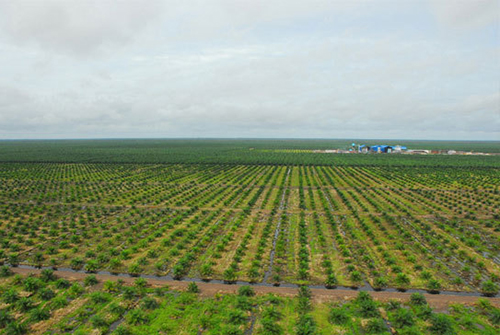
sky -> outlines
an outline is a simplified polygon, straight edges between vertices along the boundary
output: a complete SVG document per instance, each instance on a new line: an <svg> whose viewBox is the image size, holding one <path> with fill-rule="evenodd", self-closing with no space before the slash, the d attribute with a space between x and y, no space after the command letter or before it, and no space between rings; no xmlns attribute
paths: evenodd
<svg viewBox="0 0 500 335"><path fill-rule="evenodd" d="M181 137L256 138L363 138L462 140L500 140L500 0L307 0L185 0L181 1L33 0L0 0L0 139L85 138L173 138Z"/></svg>

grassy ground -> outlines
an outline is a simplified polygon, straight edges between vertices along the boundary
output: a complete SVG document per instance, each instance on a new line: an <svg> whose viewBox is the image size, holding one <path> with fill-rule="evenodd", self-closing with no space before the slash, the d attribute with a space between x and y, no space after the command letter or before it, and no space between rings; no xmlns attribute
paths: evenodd
<svg viewBox="0 0 500 335"><path fill-rule="evenodd" d="M0 333L7 334L166 334L172 333L183 334L387 334L395 332L399 334L497 334L500 329L500 310L485 299L480 299L472 304L454 304L434 311L427 303L425 297L419 294L413 294L410 299L403 302L392 300L384 302L375 301L365 292L361 292L353 299L322 302L315 299L307 289L299 291L298 295L285 297L272 294L256 294L252 287L240 287L236 294L208 294L193 284L189 285L186 291L173 290L166 286L150 286L146 280L138 279L133 282L99 281L88 275L84 280L68 281L57 277L48 270L39 275L22 276L9 274L6 269L2 269L3 277L0 281L0 291L2 303L0 307Z"/></svg>

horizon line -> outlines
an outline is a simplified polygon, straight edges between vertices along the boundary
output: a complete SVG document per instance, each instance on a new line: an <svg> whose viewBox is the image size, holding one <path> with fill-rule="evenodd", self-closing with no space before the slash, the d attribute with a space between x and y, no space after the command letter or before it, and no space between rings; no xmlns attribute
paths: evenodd
<svg viewBox="0 0 500 335"><path fill-rule="evenodd" d="M448 141L453 142L500 142L500 139L496 140L492 140L476 139L472 140L468 139L461 140L453 139L438 139L394 138L336 138L314 137L91 137L87 138L81 137L77 137L73 138L12 138L0 139L0 142L15 141L71 141L100 140L104 141L113 140L306 140L304 141L313 140L329 140L333 141L337 140L354 141L360 140L367 141L375 140L380 141L437 141L444 142Z"/></svg>

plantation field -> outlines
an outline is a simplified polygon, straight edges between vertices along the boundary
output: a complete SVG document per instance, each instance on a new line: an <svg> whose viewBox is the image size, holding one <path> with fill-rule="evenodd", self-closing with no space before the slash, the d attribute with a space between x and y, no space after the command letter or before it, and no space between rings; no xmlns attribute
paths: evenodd
<svg viewBox="0 0 500 335"><path fill-rule="evenodd" d="M499 169L494 167L365 166L194 164L5 163L0 165L0 259L3 263L68 268L93 272L103 270L114 273L147 274L176 278L197 278L272 284L295 283L330 287L341 286L384 288L465 291L497 294L500 275L500 217Z"/></svg>
<svg viewBox="0 0 500 335"><path fill-rule="evenodd" d="M95 163L177 163L215 164L298 165L375 166L457 166L500 167L500 155L488 156L432 155L425 156L405 155L321 154L309 152L316 149L349 149L352 142L370 145L378 144L403 145L411 149L450 150L490 153L500 153L500 141L419 141L397 140L334 140L318 139L314 140L294 139L230 139L123 139L109 140L22 140L0 141L0 162L34 162Z"/></svg>
<svg viewBox="0 0 500 335"><path fill-rule="evenodd" d="M479 299L472 305L453 304L444 310L433 310L422 294L415 293L403 301L391 300L386 302L374 301L367 292L360 292L354 299L337 301L316 301L307 287L303 287L293 296L283 297L272 294L259 295L249 286L241 286L236 294L207 296L192 282L186 291L171 290L167 285L151 286L145 279L139 278L132 283L123 281L100 281L92 274L80 281L59 278L50 270L44 270L38 275L15 275L6 267L2 267L0 282L1 305L0 314L0 329L6 334L135 334L211 334L215 335L256 334L270 335L277 334L386 334L394 333L407 334L497 334L500 321L500 310L485 299Z"/></svg>

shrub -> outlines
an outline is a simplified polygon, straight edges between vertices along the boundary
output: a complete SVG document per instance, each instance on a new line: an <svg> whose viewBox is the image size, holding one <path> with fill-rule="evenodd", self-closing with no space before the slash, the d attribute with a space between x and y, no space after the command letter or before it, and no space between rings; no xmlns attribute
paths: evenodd
<svg viewBox="0 0 500 335"><path fill-rule="evenodd" d="M21 335L26 333L28 329L26 325L24 323L20 323L16 321L14 321L9 324L5 330L4 334L9 335Z"/></svg>
<svg viewBox="0 0 500 335"><path fill-rule="evenodd" d="M148 284L147 280L143 278L138 278L134 280L134 285L138 288L145 288Z"/></svg>
<svg viewBox="0 0 500 335"><path fill-rule="evenodd" d="M112 258L109 262L109 268L114 269L115 269L119 268L122 264L119 258Z"/></svg>
<svg viewBox="0 0 500 335"><path fill-rule="evenodd" d="M237 277L236 273L234 269L230 267L231 268L226 269L223 274L223 277L225 281L231 283L235 281L236 281Z"/></svg>
<svg viewBox="0 0 500 335"><path fill-rule="evenodd" d="M130 324L135 325L146 324L149 320L148 315L144 312L142 310L134 309L127 314L127 319Z"/></svg>
<svg viewBox="0 0 500 335"><path fill-rule="evenodd" d="M21 312L25 312L33 308L34 307L34 303L31 299L26 297L22 297L16 302L16 306Z"/></svg>
<svg viewBox="0 0 500 335"><path fill-rule="evenodd" d="M55 297L51 302L51 307L55 309L63 308L64 307L68 305L68 302L66 298L62 297Z"/></svg>
<svg viewBox="0 0 500 335"><path fill-rule="evenodd" d="M154 288L154 293L156 296L161 297L165 295L165 294L169 289L170 288L166 285L162 287L158 287Z"/></svg>
<svg viewBox="0 0 500 335"><path fill-rule="evenodd" d="M366 327L367 332L372 333L380 333L386 330L386 327L384 321L380 318L374 318L376 319L371 319L367 322Z"/></svg>
<svg viewBox="0 0 500 335"><path fill-rule="evenodd" d="M82 268L84 262L83 261L81 258L77 257L71 260L70 265L71 268L77 270Z"/></svg>
<svg viewBox="0 0 500 335"><path fill-rule="evenodd" d="M337 286L338 282L337 278L336 277L332 272L331 274L329 274L325 282L325 286L328 288L333 288Z"/></svg>
<svg viewBox="0 0 500 335"><path fill-rule="evenodd" d="M188 285L187 291L191 293L199 293L200 291L198 285L194 282L190 282Z"/></svg>
<svg viewBox="0 0 500 335"><path fill-rule="evenodd" d="M11 289L6 290L2 295L2 299L5 303L10 304L14 303L19 300L19 295L17 291L11 288Z"/></svg>
<svg viewBox="0 0 500 335"><path fill-rule="evenodd" d="M61 278L57 280L55 284L56 288L61 289L67 288L71 286L70 282L66 279Z"/></svg>
<svg viewBox="0 0 500 335"><path fill-rule="evenodd" d="M489 320L495 325L500 325L500 309L496 308L492 308L492 309L488 316Z"/></svg>
<svg viewBox="0 0 500 335"><path fill-rule="evenodd" d="M123 289L123 297L128 300L134 299L136 296L137 295L136 288L127 286L126 285Z"/></svg>
<svg viewBox="0 0 500 335"><path fill-rule="evenodd" d="M74 297L75 296L79 296L83 291L84 290L82 286L78 283L74 283L69 289L69 291L70 295Z"/></svg>
<svg viewBox="0 0 500 335"><path fill-rule="evenodd" d="M376 303L375 302L370 294L362 291L358 295L356 299L356 302L358 306L358 311L360 315L367 318L370 317L377 317L379 314Z"/></svg>
<svg viewBox="0 0 500 335"><path fill-rule="evenodd" d="M11 264L13 266L17 266L19 262L19 258L17 254L13 253L14 254L10 254L8 260L9 264Z"/></svg>
<svg viewBox="0 0 500 335"><path fill-rule="evenodd" d="M0 311L0 328L4 328L5 327L9 324L15 320L14 318L7 310L3 309L1 310Z"/></svg>
<svg viewBox="0 0 500 335"><path fill-rule="evenodd" d="M251 283L255 283L260 275L258 268L253 267L249 269L247 274L249 278ZM279 282L279 278L278 279L277 281ZM279 277L279 275L277 276Z"/></svg>
<svg viewBox="0 0 500 335"><path fill-rule="evenodd" d="M484 313L492 308L493 308L490 301L487 299L483 298L479 298L476 304L477 307Z"/></svg>
<svg viewBox="0 0 500 335"><path fill-rule="evenodd" d="M54 291L51 290L47 288L44 288L40 290L40 293L39 293L42 300L46 300L47 301L53 299L55 295Z"/></svg>
<svg viewBox="0 0 500 335"><path fill-rule="evenodd" d="M417 306L419 306L426 305L427 303L426 298L420 293L412 293L410 297L410 304Z"/></svg>
<svg viewBox="0 0 500 335"><path fill-rule="evenodd" d="M279 297L271 294L268 294L266 298L269 303L273 305L279 305L283 302L282 298Z"/></svg>
<svg viewBox="0 0 500 335"><path fill-rule="evenodd" d="M222 335L243 335L243 330L241 330L239 326L235 325L225 325L221 332Z"/></svg>
<svg viewBox="0 0 500 335"><path fill-rule="evenodd" d="M264 317L260 320L264 334L275 335L279 335L283 334L283 330L281 326L272 319Z"/></svg>
<svg viewBox="0 0 500 335"><path fill-rule="evenodd" d="M53 281L58 278L55 275L53 270L49 269L45 269L41 271L41 273L40 277L42 281L47 282Z"/></svg>
<svg viewBox="0 0 500 335"><path fill-rule="evenodd" d="M371 295L367 292L363 291L360 291L357 296L356 301L359 302L373 301L373 299Z"/></svg>
<svg viewBox="0 0 500 335"><path fill-rule="evenodd" d="M307 286L303 285L299 287L298 296L300 298L305 298L309 299L313 296L312 295L310 288Z"/></svg>
<svg viewBox="0 0 500 335"><path fill-rule="evenodd" d="M375 317L379 315L379 311L378 311L376 303L372 300L368 300L366 301L362 301L358 302L358 311L360 315L366 318L371 317Z"/></svg>
<svg viewBox="0 0 500 335"><path fill-rule="evenodd" d="M390 311L394 311L400 308L401 307L401 303L399 301L391 299L391 300L388 301L386 309Z"/></svg>
<svg viewBox="0 0 500 335"><path fill-rule="evenodd" d="M237 297L236 306L237 308L248 311L252 309L253 306L252 305L248 297L243 296L239 296Z"/></svg>
<svg viewBox="0 0 500 335"><path fill-rule="evenodd" d="M90 297L91 301L95 304L100 304L109 301L109 297L105 294L102 292L97 291L92 293L91 292Z"/></svg>
<svg viewBox="0 0 500 335"><path fill-rule="evenodd" d="M113 334L120 335L131 335L132 333L126 326L122 325L118 326Z"/></svg>
<svg viewBox="0 0 500 335"><path fill-rule="evenodd" d="M312 308L311 300L303 297L298 299L298 309L299 313L305 313L311 310Z"/></svg>
<svg viewBox="0 0 500 335"><path fill-rule="evenodd" d="M98 270L99 266L96 260L90 260L85 264L84 269L87 272L96 272Z"/></svg>
<svg viewBox="0 0 500 335"><path fill-rule="evenodd" d="M30 313L30 320L37 322L49 319L50 318L50 314L48 310L40 308L34 308Z"/></svg>
<svg viewBox="0 0 500 335"><path fill-rule="evenodd" d="M426 320L430 319L432 317L433 313L432 309L427 305L422 305L424 306L417 306L415 310L416 315L421 319Z"/></svg>
<svg viewBox="0 0 500 335"><path fill-rule="evenodd" d="M9 266L5 265L4 265L0 267L0 277L2 277L2 278L11 276L13 273Z"/></svg>
<svg viewBox="0 0 500 335"><path fill-rule="evenodd" d="M94 328L96 328L100 329L108 327L108 322L102 317L98 315L94 315L90 320Z"/></svg>
<svg viewBox="0 0 500 335"><path fill-rule="evenodd" d="M387 286L387 279L383 277L376 277L373 284L374 288L379 289L380 289Z"/></svg>
<svg viewBox="0 0 500 335"><path fill-rule="evenodd" d="M110 280L106 280L103 285L103 289L105 292L116 293L120 291L120 288L118 283L114 281Z"/></svg>
<svg viewBox="0 0 500 335"><path fill-rule="evenodd" d="M435 279L430 279L427 284L427 288L429 292L433 293L437 293L441 289L441 285L439 281Z"/></svg>
<svg viewBox="0 0 500 335"><path fill-rule="evenodd" d="M245 314L242 310L238 309L233 309L228 311L228 322L232 324L239 325L243 324L245 323L247 318Z"/></svg>
<svg viewBox="0 0 500 335"><path fill-rule="evenodd" d="M95 275L89 275L85 277L84 282L85 286L92 286L97 284L98 282L98 281Z"/></svg>
<svg viewBox="0 0 500 335"><path fill-rule="evenodd" d="M117 303L116 302L112 302L108 307L110 312L114 314L120 315L124 313L125 312L125 308Z"/></svg>
<svg viewBox="0 0 500 335"><path fill-rule="evenodd" d="M299 335L312 335L317 334L317 326L312 316L308 314L302 314L297 322L296 329L296 334Z"/></svg>
<svg viewBox="0 0 500 335"><path fill-rule="evenodd" d="M406 327L402 329L399 329L397 333L399 335L420 335L424 334L415 326L411 326L413 327Z"/></svg>
<svg viewBox="0 0 500 335"><path fill-rule="evenodd" d="M394 316L394 323L396 327L401 328L410 326L414 325L415 322L413 313L409 310L404 308L399 308L401 309L398 309Z"/></svg>
<svg viewBox="0 0 500 335"><path fill-rule="evenodd" d="M363 278L362 277L361 273L358 271L355 271L351 272L350 278L354 283L358 283L362 281Z"/></svg>
<svg viewBox="0 0 500 335"><path fill-rule="evenodd" d="M499 291L499 287L495 283L490 280L489 280L482 283L481 288L482 293L486 296L495 296Z"/></svg>
<svg viewBox="0 0 500 335"><path fill-rule="evenodd" d="M157 300L153 298L149 297L145 297L142 302L142 307L149 310L153 310L159 307L159 304Z"/></svg>
<svg viewBox="0 0 500 335"><path fill-rule="evenodd" d="M33 277L28 277L23 281L23 285L26 290L27 291L32 292L36 292L42 285L41 281L37 278Z"/></svg>
<svg viewBox="0 0 500 335"><path fill-rule="evenodd" d="M265 308L262 313L262 317L265 318L267 318L273 320L279 320L283 317L282 316L281 312L274 307L275 306L271 306L266 308Z"/></svg>
<svg viewBox="0 0 500 335"><path fill-rule="evenodd" d="M17 285L23 284L22 283L24 279L21 275L17 274L15 274L12 279L12 284Z"/></svg>
<svg viewBox="0 0 500 335"><path fill-rule="evenodd" d="M133 264L131 264L128 269L128 273L132 275L137 275L141 272L141 268L139 264L135 263ZM174 277L175 275L175 270L176 268L174 266Z"/></svg>
<svg viewBox="0 0 500 335"><path fill-rule="evenodd" d="M406 274L402 273L398 273L395 280L396 284L401 288L405 288L406 287L410 284L410 280L408 276Z"/></svg>
<svg viewBox="0 0 500 335"><path fill-rule="evenodd" d="M208 264L203 264L200 270L200 273L202 277L207 278L205 277L209 277L213 274L213 270L211 264L210 264L206 263Z"/></svg>
<svg viewBox="0 0 500 335"><path fill-rule="evenodd" d="M238 292L239 295L241 296L245 296L250 297L255 296L255 292L253 288L247 285L239 287Z"/></svg>
<svg viewBox="0 0 500 335"><path fill-rule="evenodd" d="M430 333L441 335L454 334L453 326L451 321L446 315L442 314L433 314L430 321L431 321L431 325L428 329L432 332Z"/></svg>
<svg viewBox="0 0 500 335"><path fill-rule="evenodd" d="M337 325L342 325L346 324L349 320L349 316L347 312L344 308L332 308L329 313L328 319L330 323Z"/></svg>

